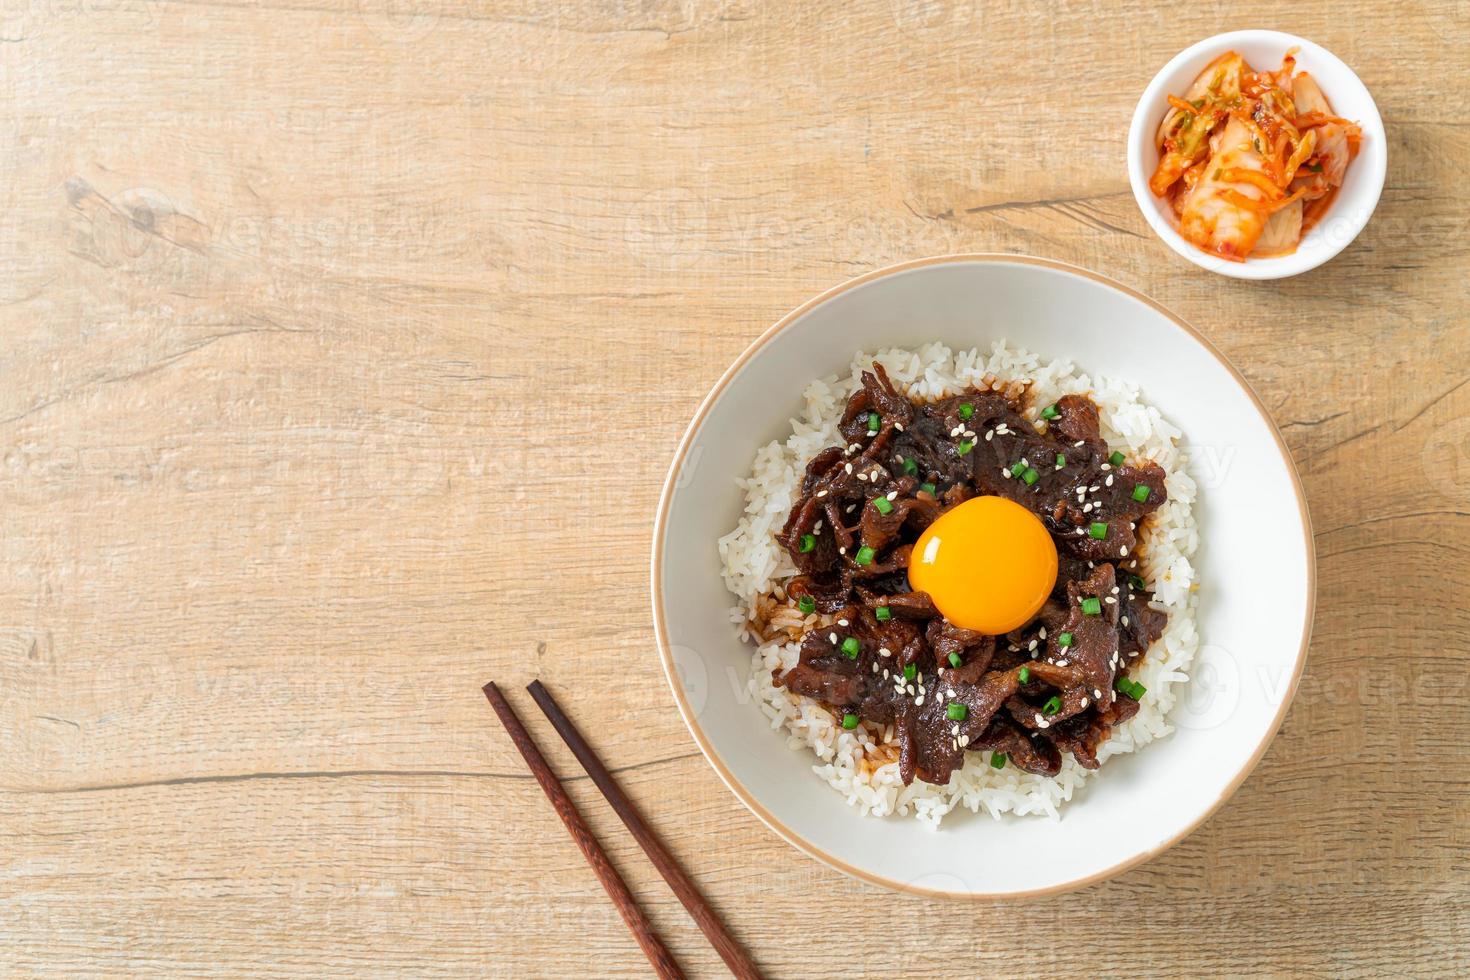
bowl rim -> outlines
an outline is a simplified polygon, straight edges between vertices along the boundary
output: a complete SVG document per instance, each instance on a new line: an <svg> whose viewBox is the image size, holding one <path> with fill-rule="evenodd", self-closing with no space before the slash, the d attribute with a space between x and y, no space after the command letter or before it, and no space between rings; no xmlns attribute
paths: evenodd
<svg viewBox="0 0 1470 980"><path fill-rule="evenodd" d="M1386 134L1378 107L1368 87L1351 67L1327 48L1308 39L1282 31L1251 28L1220 33L1191 44L1167 61L1145 86L1130 122L1126 150L1126 165L1133 197L1151 230L1174 252L1202 269L1236 279L1260 281L1285 278L1310 272L1341 254L1366 228L1381 198L1386 181L1388 150ZM1359 87L1369 110L1359 122L1378 147L1372 179L1361 194L1361 218L1350 223L1351 234L1307 257L1299 251L1285 255L1260 257L1239 262L1216 260L1189 242L1157 210L1139 154L1139 141L1146 138L1163 113L1154 111L1162 98L1166 77L1174 74L1187 62L1202 55L1223 53L1246 41L1280 44L1283 52L1295 46L1312 59L1339 69ZM1340 199L1333 202L1333 209L1350 202ZM1358 163L1366 167L1368 159L1360 155Z"/></svg>
<svg viewBox="0 0 1470 980"><path fill-rule="evenodd" d="M1197 830L1237 791L1267 751L1294 700L1305 665L1314 619L1316 596L1316 559L1311 521L1304 490L1291 453L1269 412L1244 376L1202 332L1146 295L1106 276L1066 262L1021 254L987 252L946 254L902 262L865 273L831 287L788 312L756 338L724 372L698 406L675 451L661 491L654 520L650 567L651 601L655 636L662 668L683 721L703 755L727 788L766 826L793 847L832 868L861 881L910 894L964 901L1025 900L1066 893L1107 879L1153 859ZM841 294L876 280L926 267L971 263L1026 265L1083 277L1146 304L1196 341L1219 362L1245 393L1273 437L1295 492L1304 538L1307 585L1300 645L1291 668L1290 682L1280 706L1257 746L1215 802L1177 834L1157 846L1087 876L1041 888L1003 892L952 892L900 883L842 861L794 832L762 805L730 771L708 740L681 687L668 636L663 598L663 545L669 511L686 454L708 413L736 375L769 342L809 312Z"/></svg>

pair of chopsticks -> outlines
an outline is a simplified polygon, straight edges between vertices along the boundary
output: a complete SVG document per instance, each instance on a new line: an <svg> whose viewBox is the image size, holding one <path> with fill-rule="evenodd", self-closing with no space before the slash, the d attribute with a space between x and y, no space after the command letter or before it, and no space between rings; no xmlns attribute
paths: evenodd
<svg viewBox="0 0 1470 980"><path fill-rule="evenodd" d="M549 692L538 680L527 686L529 693L734 975L743 980L761 977L753 962L727 930L641 815ZM493 680L482 689L506 730L658 975L664 978L684 978L684 974L655 931L531 737Z"/></svg>

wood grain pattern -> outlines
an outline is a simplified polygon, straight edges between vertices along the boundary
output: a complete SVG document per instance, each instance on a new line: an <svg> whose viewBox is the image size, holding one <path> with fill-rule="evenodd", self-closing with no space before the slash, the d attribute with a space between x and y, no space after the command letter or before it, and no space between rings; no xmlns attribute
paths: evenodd
<svg viewBox="0 0 1470 980"><path fill-rule="evenodd" d="M479 683L545 679L730 928L768 974L1284 975L1463 974L1470 969L1470 642L1470 321L1466 2L1189 4L948 0L544 0L413 6L405 0L22 2L0 8L4 156L0 310L0 973L645 975L648 965L481 701ZM1015 957L1004 913L885 894L837 877L783 845L738 805L696 753L657 671L645 591L650 514L677 435L725 364L784 310L853 274L928 253L1025 251L1090 266L1144 291L1205 330L1240 367L1281 422L1310 494L1319 557L1319 613L1302 691L1262 766L1210 823L1162 858L1098 887L1027 908L1068 938ZM1384 199L1366 232L1332 264L1286 283L1239 283L1196 271L1151 237L1127 190L1123 139L1136 96L1159 65L1193 40L1239 25L1279 26L1317 40L1353 66L1377 97L1392 145ZM568 789L680 963L696 975L721 975L719 960L584 775L553 753ZM791 933L812 906L889 921L881 937Z"/></svg>

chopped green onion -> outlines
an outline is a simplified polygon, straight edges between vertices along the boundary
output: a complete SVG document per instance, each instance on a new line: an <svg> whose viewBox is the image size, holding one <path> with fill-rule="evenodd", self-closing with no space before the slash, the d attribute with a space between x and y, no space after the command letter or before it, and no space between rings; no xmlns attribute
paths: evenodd
<svg viewBox="0 0 1470 980"><path fill-rule="evenodd" d="M885 497L877 497L872 502L873 506L880 514L887 515L893 510L893 504Z"/></svg>
<svg viewBox="0 0 1470 980"><path fill-rule="evenodd" d="M808 533L801 536L799 540L799 551L802 553L809 553L814 549L816 540L813 534Z"/></svg>
<svg viewBox="0 0 1470 980"><path fill-rule="evenodd" d="M1056 404L1052 404L1045 407L1040 413L1042 418L1049 420L1059 417L1059 411Z"/></svg>
<svg viewBox="0 0 1470 980"><path fill-rule="evenodd" d="M1144 502L1148 501L1151 491L1149 487L1143 484L1135 485L1132 494L1133 499L1138 502Z"/></svg>
<svg viewBox="0 0 1470 980"><path fill-rule="evenodd" d="M1059 696L1052 696L1042 707L1043 714L1048 715L1053 715L1059 712L1061 707L1061 701Z"/></svg>
<svg viewBox="0 0 1470 980"><path fill-rule="evenodd" d="M958 444L956 452L960 455L968 454L972 450L974 443L969 440L965 440Z"/></svg>
<svg viewBox="0 0 1470 980"><path fill-rule="evenodd" d="M1129 581L1133 588L1141 590L1146 589L1146 582L1142 577L1136 574L1131 574L1129 577Z"/></svg>
<svg viewBox="0 0 1470 980"><path fill-rule="evenodd" d="M1119 676L1115 682L1115 688L1119 691L1127 695L1135 700L1140 700L1147 690L1145 686L1123 676Z"/></svg>
<svg viewBox="0 0 1470 980"><path fill-rule="evenodd" d="M842 727L846 730L852 730L856 728L859 722L859 715L852 713L845 713L842 720Z"/></svg>
<svg viewBox="0 0 1470 980"><path fill-rule="evenodd" d="M812 614L815 610L815 600L810 596L800 596L797 603L798 609L804 614Z"/></svg>
<svg viewBox="0 0 1470 980"><path fill-rule="evenodd" d="M1122 465L1125 460L1124 454L1119 451L1115 451L1109 455L1109 463L1114 467Z"/></svg>
<svg viewBox="0 0 1470 980"><path fill-rule="evenodd" d="M1030 671L1029 666L1023 666L1018 673L1018 679L1020 683L1024 684L1029 682L1030 676Z"/></svg>
<svg viewBox="0 0 1470 980"><path fill-rule="evenodd" d="M1029 486L1035 485L1039 479L1039 475L1036 469L1032 468L1027 468L1022 475L1023 482Z"/></svg>
<svg viewBox="0 0 1470 980"><path fill-rule="evenodd" d="M914 680L917 675L917 668L915 664L908 664L903 669L903 677L907 680Z"/></svg>
<svg viewBox="0 0 1470 980"><path fill-rule="evenodd" d="M958 415L961 420L969 421L973 416L974 412L974 406L970 403L961 403L958 407Z"/></svg>
<svg viewBox="0 0 1470 980"><path fill-rule="evenodd" d="M867 429L870 434L875 434L879 431L881 420L879 414L875 412L869 412L867 420Z"/></svg>
<svg viewBox="0 0 1470 980"><path fill-rule="evenodd" d="M854 637L849 636L842 641L841 646L842 652L850 659L856 659L860 650L860 642Z"/></svg>
<svg viewBox="0 0 1470 980"><path fill-rule="evenodd" d="M936 487L934 483L926 482L920 485L919 489L927 493L932 496L936 496Z"/></svg>
<svg viewBox="0 0 1470 980"><path fill-rule="evenodd" d="M911 457L903 460L902 466L905 473L911 476L917 474L918 470L917 464Z"/></svg>
<svg viewBox="0 0 1470 980"><path fill-rule="evenodd" d="M1022 462L1017 462L1012 466L1010 471L1013 476L1021 476L1027 468L1026 464Z"/></svg>
<svg viewBox="0 0 1470 980"><path fill-rule="evenodd" d="M948 658L951 667L958 668L963 665L963 660L961 656L958 652L952 652Z"/></svg>
<svg viewBox="0 0 1470 980"><path fill-rule="evenodd" d="M967 717L968 709L965 704L957 702L951 702L946 707L946 715L949 720L954 721L962 721Z"/></svg>
<svg viewBox="0 0 1470 980"><path fill-rule="evenodd" d="M1066 463L1066 459L1065 455L1060 453L1055 456L1056 462L1056 466L1059 468L1065 467Z"/></svg>
<svg viewBox="0 0 1470 980"><path fill-rule="evenodd" d="M1063 648L1070 647L1073 642L1073 634L1069 632L1061 632L1058 637L1058 645Z"/></svg>
<svg viewBox="0 0 1470 980"><path fill-rule="evenodd" d="M1085 615L1100 615L1101 611L1101 602L1099 598L1095 597L1088 597L1083 600L1081 604L1081 609Z"/></svg>
<svg viewBox="0 0 1470 980"><path fill-rule="evenodd" d="M1092 538L1100 540L1106 538L1108 531L1108 524L1105 522L1092 522L1089 527L1089 534Z"/></svg>
<svg viewBox="0 0 1470 980"><path fill-rule="evenodd" d="M854 559L857 565L867 565L871 563L875 555L875 550L867 546L863 546L858 549Z"/></svg>
<svg viewBox="0 0 1470 980"><path fill-rule="evenodd" d="M1005 767L1007 760L1007 755L1004 753L993 753L990 762L991 767L998 770Z"/></svg>
<svg viewBox="0 0 1470 980"><path fill-rule="evenodd" d="M875 616L878 621L887 621L891 619L892 615L891 611L887 605L881 605L875 608Z"/></svg>

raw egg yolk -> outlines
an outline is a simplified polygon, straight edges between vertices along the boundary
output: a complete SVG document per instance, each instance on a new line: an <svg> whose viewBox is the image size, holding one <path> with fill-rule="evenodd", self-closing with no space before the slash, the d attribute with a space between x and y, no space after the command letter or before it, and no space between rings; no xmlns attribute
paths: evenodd
<svg viewBox="0 0 1470 980"><path fill-rule="evenodd" d="M1056 546L1041 520L1016 502L997 496L981 496L964 502L942 514L921 535L911 553L908 575L911 588L928 593L941 613L956 626L998 636L1026 624L1036 615L1052 590L1059 570Z"/></svg>

